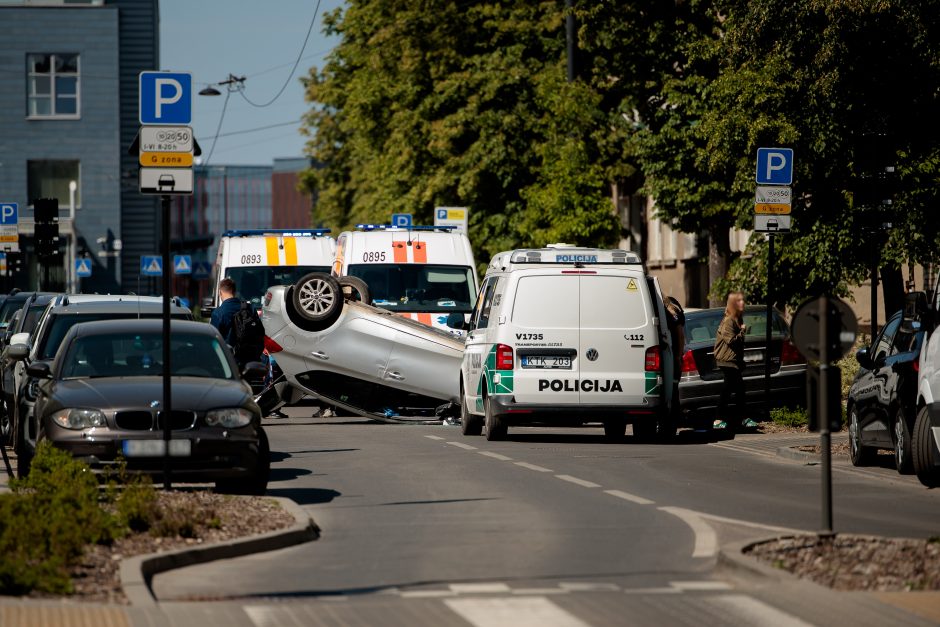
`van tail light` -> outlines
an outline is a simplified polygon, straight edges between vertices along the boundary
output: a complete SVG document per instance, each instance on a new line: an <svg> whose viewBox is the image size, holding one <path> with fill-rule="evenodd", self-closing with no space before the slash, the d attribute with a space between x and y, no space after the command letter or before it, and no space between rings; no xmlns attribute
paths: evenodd
<svg viewBox="0 0 940 627"><path fill-rule="evenodd" d="M284 349L275 341L266 335L264 338L264 349L270 354L280 352Z"/></svg>
<svg viewBox="0 0 940 627"><path fill-rule="evenodd" d="M688 350L683 354L681 366L683 374L693 375L697 375L699 374L692 350Z"/></svg>
<svg viewBox="0 0 940 627"><path fill-rule="evenodd" d="M509 345L499 344L496 347L496 370L513 370L514 366L514 359L513 350Z"/></svg>
<svg viewBox="0 0 940 627"><path fill-rule="evenodd" d="M788 339L784 339L782 343L781 354L781 365L788 365L801 364L805 363L805 360L793 343Z"/></svg>
<svg viewBox="0 0 940 627"><path fill-rule="evenodd" d="M645 371L650 372L660 372L662 366L660 349L658 346L654 346L647 349L645 355Z"/></svg>
<svg viewBox="0 0 940 627"><path fill-rule="evenodd" d="M915 373L919 373L919 359L914 359L916 360L912 361L912 366Z"/></svg>

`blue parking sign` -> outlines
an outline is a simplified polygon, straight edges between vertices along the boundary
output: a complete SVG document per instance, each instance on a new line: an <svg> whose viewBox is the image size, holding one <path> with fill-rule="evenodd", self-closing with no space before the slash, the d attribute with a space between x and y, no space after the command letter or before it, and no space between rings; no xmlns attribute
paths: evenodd
<svg viewBox="0 0 940 627"><path fill-rule="evenodd" d="M18 225L18 203L0 203L0 225Z"/></svg>
<svg viewBox="0 0 940 627"><path fill-rule="evenodd" d="M412 214L408 213L397 213L391 215L391 224L393 227L406 228L410 228L413 223L413 218Z"/></svg>
<svg viewBox="0 0 940 627"><path fill-rule="evenodd" d="M791 185L793 176L793 149L787 148L759 148L757 154L756 182L760 184L775 185Z"/></svg>
<svg viewBox="0 0 940 627"><path fill-rule="evenodd" d="M139 119L141 124L189 125L192 120L192 76L188 73L178 73L149 71L139 73Z"/></svg>

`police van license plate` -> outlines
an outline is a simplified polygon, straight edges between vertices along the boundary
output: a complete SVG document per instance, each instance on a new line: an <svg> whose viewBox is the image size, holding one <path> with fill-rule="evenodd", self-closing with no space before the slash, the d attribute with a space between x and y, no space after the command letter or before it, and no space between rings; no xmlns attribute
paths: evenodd
<svg viewBox="0 0 940 627"><path fill-rule="evenodd" d="M166 449L166 444L164 440L149 439L147 440L124 440L122 446L123 454L127 457L161 457L165 455ZM186 457L191 456L192 441L188 439L178 439L174 440L170 440L169 452L171 457Z"/></svg>
<svg viewBox="0 0 940 627"><path fill-rule="evenodd" d="M567 356L523 356L521 360L523 368L565 369L571 369L571 357Z"/></svg>

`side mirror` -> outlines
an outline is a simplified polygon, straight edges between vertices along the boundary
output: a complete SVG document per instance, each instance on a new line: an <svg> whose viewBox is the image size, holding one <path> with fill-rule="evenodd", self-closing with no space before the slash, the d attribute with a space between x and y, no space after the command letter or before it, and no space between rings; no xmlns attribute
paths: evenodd
<svg viewBox="0 0 940 627"><path fill-rule="evenodd" d="M14 361L22 361L29 355L29 346L19 343L17 344L11 344L7 349L7 357Z"/></svg>
<svg viewBox="0 0 940 627"><path fill-rule="evenodd" d="M467 330L469 326L465 319L465 315L461 313L455 312L450 314L449 314L446 320L446 326L453 329L462 330Z"/></svg>
<svg viewBox="0 0 940 627"><path fill-rule="evenodd" d="M918 320L908 319L906 318L902 320L900 328L903 332L910 333L915 333L920 331L922 327L922 323Z"/></svg>
<svg viewBox="0 0 940 627"><path fill-rule="evenodd" d="M872 360L868 348L862 348L856 352L856 359L861 367L868 370L871 370L873 366Z"/></svg>
<svg viewBox="0 0 940 627"><path fill-rule="evenodd" d="M12 335L9 340L9 345L15 345L20 344L28 346L31 338L31 334L27 332L20 332Z"/></svg>
<svg viewBox="0 0 940 627"><path fill-rule="evenodd" d="M210 296L202 300L200 307L200 315L204 318L210 318L215 308L213 305L213 300Z"/></svg>
<svg viewBox="0 0 940 627"><path fill-rule="evenodd" d="M27 375L36 379L52 379L52 370L50 362L46 361L36 361L28 366L26 370Z"/></svg>
<svg viewBox="0 0 940 627"><path fill-rule="evenodd" d="M261 362L254 361L246 363L241 373L241 377L246 380L260 379L266 376L268 371L267 367Z"/></svg>

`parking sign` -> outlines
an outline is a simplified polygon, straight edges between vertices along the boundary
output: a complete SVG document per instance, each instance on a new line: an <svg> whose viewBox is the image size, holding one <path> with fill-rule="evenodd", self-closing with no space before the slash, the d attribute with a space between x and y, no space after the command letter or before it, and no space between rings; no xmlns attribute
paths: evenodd
<svg viewBox="0 0 940 627"><path fill-rule="evenodd" d="M192 122L192 76L188 73L178 73L149 71L139 73L139 119L141 124L188 125Z"/></svg>
<svg viewBox="0 0 940 627"><path fill-rule="evenodd" d="M793 149L787 148L759 148L757 154L756 183L766 185L791 185L793 176Z"/></svg>

